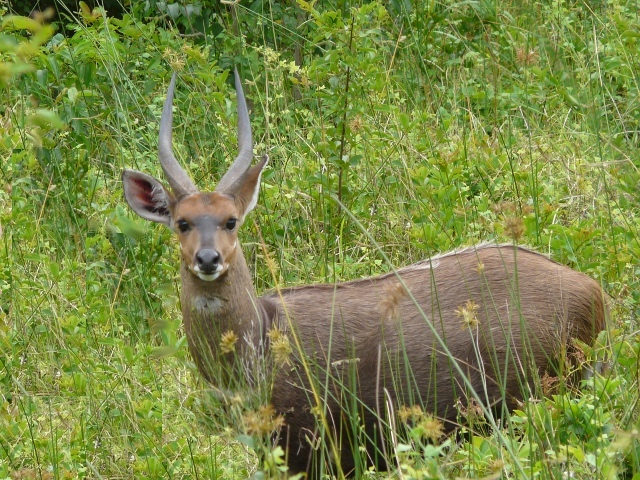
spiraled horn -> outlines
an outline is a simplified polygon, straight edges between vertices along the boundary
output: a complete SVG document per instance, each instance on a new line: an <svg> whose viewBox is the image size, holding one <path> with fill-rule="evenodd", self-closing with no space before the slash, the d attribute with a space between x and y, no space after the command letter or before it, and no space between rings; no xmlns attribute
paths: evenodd
<svg viewBox="0 0 640 480"><path fill-rule="evenodd" d="M176 78L176 72L172 76L167 96L164 103L160 125L158 148L160 162L166 178L170 185L175 195L178 197L198 192L197 188L175 158L172 149L172 107Z"/></svg>
<svg viewBox="0 0 640 480"><path fill-rule="evenodd" d="M234 162L217 185L216 190L224 192L234 185L237 180L244 175L251 165L253 154L253 148L251 128L245 97L243 91L242 84L237 69L234 69L235 83L237 98L238 124L238 154Z"/></svg>

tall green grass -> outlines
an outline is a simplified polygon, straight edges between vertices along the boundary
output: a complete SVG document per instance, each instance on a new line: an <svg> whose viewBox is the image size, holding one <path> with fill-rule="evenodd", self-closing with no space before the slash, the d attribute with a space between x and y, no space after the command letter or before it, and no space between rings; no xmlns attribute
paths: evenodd
<svg viewBox="0 0 640 480"><path fill-rule="evenodd" d="M174 133L175 152L201 189L213 187L235 154L235 103L228 70L238 64L250 99L256 151L272 156L271 168L264 174L260 203L240 233L258 293L277 286L339 281L382 273L436 253L490 239L509 242L512 226L523 224L521 241L600 281L613 299L607 351L608 373L585 382L581 390L529 401L499 430L469 427L463 436L429 441L408 413L391 457L401 470L390 474L402 478L501 477L572 478L632 478L640 473L637 426L640 277L640 197L639 120L640 23L637 2L390 2L386 4L357 2L218 4L194 13L139 7L120 20L98 11L81 14L61 11L55 34L25 20L9 20L7 7L1 7L0 121L2 254L0 345L0 476L12 478L243 478L262 471L275 476L285 453L272 450L265 436L250 435L262 401L242 395L229 403L201 382L188 355L177 302L179 253L170 233L134 217L124 205L119 178L123 167L136 168L162 178L156 154L158 120L171 69L180 72ZM586 350L587 358L604 355ZM301 70L292 63L302 57Z"/></svg>

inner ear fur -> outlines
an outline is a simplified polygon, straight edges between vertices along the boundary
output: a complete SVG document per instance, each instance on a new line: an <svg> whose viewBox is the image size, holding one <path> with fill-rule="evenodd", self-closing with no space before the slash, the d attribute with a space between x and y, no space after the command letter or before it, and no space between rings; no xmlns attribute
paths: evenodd
<svg viewBox="0 0 640 480"><path fill-rule="evenodd" d="M236 205L244 218L256 205L258 199L261 175L269 159L267 155L264 155L260 162L247 170L238 181L234 187L232 192L228 192L233 196Z"/></svg>
<svg viewBox="0 0 640 480"><path fill-rule="evenodd" d="M171 226L171 206L175 200L173 195L163 186L161 182L151 176L135 170L125 170L122 175L124 195L127 202L130 206L138 215L147 220L163 224L167 226Z"/></svg>

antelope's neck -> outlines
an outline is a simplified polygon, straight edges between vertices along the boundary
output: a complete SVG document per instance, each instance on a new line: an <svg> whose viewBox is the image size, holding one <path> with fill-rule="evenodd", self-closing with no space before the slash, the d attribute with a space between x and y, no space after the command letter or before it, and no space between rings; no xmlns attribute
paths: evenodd
<svg viewBox="0 0 640 480"><path fill-rule="evenodd" d="M183 263L181 267L182 287L181 295L182 309L186 332L190 343L197 339L193 337L205 335L212 351L220 344L221 336L231 331L236 335L241 350L252 344L256 347L261 344L270 322L262 305L262 299L257 298L247 264L240 248L238 248L235 258L224 275L213 281L204 281L192 274Z"/></svg>

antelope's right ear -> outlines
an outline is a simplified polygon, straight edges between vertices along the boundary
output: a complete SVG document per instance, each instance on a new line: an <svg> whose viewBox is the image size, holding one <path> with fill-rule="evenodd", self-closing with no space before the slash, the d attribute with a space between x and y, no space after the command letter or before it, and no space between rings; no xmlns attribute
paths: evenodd
<svg viewBox="0 0 640 480"><path fill-rule="evenodd" d="M171 193L155 178L143 173L132 170L124 170L122 176L124 195L127 202L130 206L138 215L147 220L164 224L170 227L171 223L171 219L170 206L174 199Z"/></svg>

